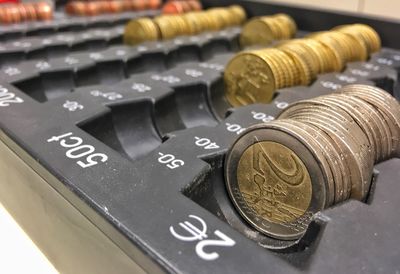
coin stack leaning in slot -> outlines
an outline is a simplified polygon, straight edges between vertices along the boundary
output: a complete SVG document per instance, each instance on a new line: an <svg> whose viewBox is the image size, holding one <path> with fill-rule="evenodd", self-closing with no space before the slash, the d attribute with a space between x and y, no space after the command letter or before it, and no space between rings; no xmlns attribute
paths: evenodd
<svg viewBox="0 0 400 274"><path fill-rule="evenodd" d="M225 94L228 101L234 107L256 103L267 103L271 101L276 90L297 85L310 85L320 73L337 72L342 71L348 62L359 61L365 61L373 53L380 50L381 46L379 35L369 26L360 24L355 24L338 27L330 31L314 33L305 38L289 40L278 43L276 47L241 52L235 55L227 65L224 73L225 89Z"/></svg>
<svg viewBox="0 0 400 274"><path fill-rule="evenodd" d="M293 18L286 14L277 14L270 16L264 16L255 18L247 22L243 27L241 34L239 38L240 44L243 47L254 45L268 45L275 40L279 40L290 39L294 37L297 31L297 26Z"/></svg>
<svg viewBox="0 0 400 274"><path fill-rule="evenodd" d="M164 40L174 38L178 36L189 35L193 35L208 31L214 31L223 29L228 27L240 25L246 20L246 14L243 8L236 5L225 8L213 8L205 11L193 12L180 15L163 15L153 18L143 18L131 20L125 27L124 38L124 44L134 45L148 41Z"/></svg>
<svg viewBox="0 0 400 274"><path fill-rule="evenodd" d="M370 188L374 164L400 155L400 104L396 99L384 91L376 87L361 85L351 85L343 88L337 93L308 100L300 101L291 105L281 113L277 120L252 126L238 138L228 153L225 162L225 176L228 192L237 210L255 229L273 238L284 240L291 240L299 238L305 233L312 217L316 212L350 199L366 201Z"/></svg>

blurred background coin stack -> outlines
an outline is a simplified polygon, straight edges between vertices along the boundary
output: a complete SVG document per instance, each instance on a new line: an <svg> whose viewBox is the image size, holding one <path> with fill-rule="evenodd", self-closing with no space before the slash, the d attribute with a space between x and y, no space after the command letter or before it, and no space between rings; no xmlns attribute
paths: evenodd
<svg viewBox="0 0 400 274"><path fill-rule="evenodd" d="M171 0L173 1L169 1L163 5L162 12L164 14L180 14L195 11L201 11L202 9L202 5L200 1L196 0Z"/></svg>
<svg viewBox="0 0 400 274"><path fill-rule="evenodd" d="M225 8L213 8L205 11L191 12L180 15L163 15L153 18L155 19L147 18L134 19L125 26L124 39L124 44L135 45L147 41L164 40L186 35L193 35L208 31L217 31L229 27L241 25L246 19L246 14L242 7L236 5Z"/></svg>
<svg viewBox="0 0 400 274"><path fill-rule="evenodd" d="M396 99L383 90L376 87L361 85L351 85L343 88L334 94L297 102L291 105L281 113L276 121L260 124L250 128L236 141L228 153L225 164L226 183L230 196L241 215L255 228L265 234L278 239L295 239L304 234L314 213L349 199L364 201L368 198L375 164L400 155L400 104Z"/></svg>
<svg viewBox="0 0 400 274"><path fill-rule="evenodd" d="M98 1L71 1L65 6L65 10L68 14L72 15L83 16L93 16L101 14L112 13L118 13L130 11L139 11L153 9L159 9L161 6L161 0L100 0Z"/></svg>
<svg viewBox="0 0 400 274"><path fill-rule="evenodd" d="M343 70L348 62L361 61L367 60L371 54L380 50L381 44L379 35L370 26L359 24L340 26L333 30L311 34L305 38L282 41L273 48L266 48L241 52L234 56L226 67L224 75L226 97L230 104L235 107L255 103L267 103L271 101L276 90L299 85L307 86L315 80L318 74L332 72L339 72ZM285 20L289 23L293 20ZM292 32L287 31L287 35Z"/></svg>
<svg viewBox="0 0 400 274"><path fill-rule="evenodd" d="M289 15L283 14L275 14L277 15L259 17L249 20L243 27L242 32L240 38L240 43L242 47L245 47L253 45L268 45L275 40L279 40L290 39L294 37L297 31L297 26L295 22Z"/></svg>
<svg viewBox="0 0 400 274"><path fill-rule="evenodd" d="M52 7L49 3L45 2L34 2L30 3L16 3L4 4L0 5L0 22L3 24L7 24L24 22L29 21L38 21L51 20L53 17L53 11Z"/></svg>

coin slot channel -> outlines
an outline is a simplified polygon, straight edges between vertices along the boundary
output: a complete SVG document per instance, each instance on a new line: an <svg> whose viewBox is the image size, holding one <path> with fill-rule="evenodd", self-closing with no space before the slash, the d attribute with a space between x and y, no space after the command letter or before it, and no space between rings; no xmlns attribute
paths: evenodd
<svg viewBox="0 0 400 274"><path fill-rule="evenodd" d="M132 59L128 61L126 67L127 71L127 75L131 76L134 74L136 74L144 72L160 72L166 70L165 55L162 53L150 53L148 54L143 54L140 56L136 58Z"/></svg>
<svg viewBox="0 0 400 274"><path fill-rule="evenodd" d="M116 151L126 158L133 161L140 159L158 147L162 143L161 138L154 125L153 103L149 100L139 102L110 106L110 112L96 118L80 124L80 128L87 132L97 139Z"/></svg>
<svg viewBox="0 0 400 274"><path fill-rule="evenodd" d="M108 42L102 39L98 39L96 40L83 41L81 42L76 44L71 47L71 51L96 51L106 49L108 46Z"/></svg>
<svg viewBox="0 0 400 274"><path fill-rule="evenodd" d="M167 56L167 58L166 63L169 68L173 67L181 63L187 62L198 61L201 59L202 53L199 47L194 45L184 45L175 50L170 52Z"/></svg>
<svg viewBox="0 0 400 274"><path fill-rule="evenodd" d="M230 49L233 48L228 40L221 39L219 40L212 40L205 44L202 48L202 56L203 60L208 59L215 55L233 51Z"/></svg>
<svg viewBox="0 0 400 274"><path fill-rule="evenodd" d="M186 128L191 128L199 126L217 126L217 121L209 108L207 97L207 93L208 87L203 84L197 84L195 85L178 87L174 88L175 93L175 97L177 109L182 120Z"/></svg>

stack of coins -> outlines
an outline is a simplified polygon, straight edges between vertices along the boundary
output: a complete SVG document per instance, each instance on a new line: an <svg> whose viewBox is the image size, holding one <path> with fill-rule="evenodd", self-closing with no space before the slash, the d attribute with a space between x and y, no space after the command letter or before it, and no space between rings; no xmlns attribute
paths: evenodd
<svg viewBox="0 0 400 274"><path fill-rule="evenodd" d="M53 17L53 12L52 8L50 4L46 2L40 2L36 3L11 4L1 5L0 10L0 22L4 24L18 23L26 21L51 20Z"/></svg>
<svg viewBox="0 0 400 274"><path fill-rule="evenodd" d="M381 47L381 40L378 33L372 28L367 25L361 24L353 24L351 25L345 25L339 26L335 28L334 29L349 36L363 44L367 47L368 54L370 54L379 51Z"/></svg>
<svg viewBox="0 0 400 274"><path fill-rule="evenodd" d="M175 1L170 1L165 4L162 9L162 13L165 14L180 14L195 11L201 11L202 9L202 5L200 1L196 0L190 0L182 1L173 0Z"/></svg>
<svg viewBox="0 0 400 274"><path fill-rule="evenodd" d="M299 55L290 56L284 51L273 48L267 48L267 49L238 53L227 65L224 76L226 97L232 106L238 106L251 104L259 102L268 102L272 100L275 90L300 84L306 74L310 74L309 69L303 76L303 69L308 69L307 65Z"/></svg>
<svg viewBox="0 0 400 274"><path fill-rule="evenodd" d="M235 5L225 8L215 8L199 12L192 12L181 15L163 15L153 18L155 19L145 18L135 19L130 21L125 28L124 37L124 41L126 44L133 45L147 41L161 40L169 39L184 35L192 35L207 31L211 31L220 30L228 27L242 24L246 19L246 12L239 6Z"/></svg>
<svg viewBox="0 0 400 274"><path fill-rule="evenodd" d="M361 85L352 85L344 88L335 94L298 102L285 109L276 121L257 125L250 128L234 143L227 155L225 163L225 175L228 192L240 214L256 229L269 236L279 239L295 239L304 234L313 214L326 208L349 199L365 200L370 190L374 164L400 154L400 105L395 99L379 88Z"/></svg>
<svg viewBox="0 0 400 274"><path fill-rule="evenodd" d="M297 30L297 26L295 22L289 15L285 14L275 14L277 15L258 17L253 19L246 23L243 28L239 39L242 47L245 47L253 45L267 45L276 40L290 39L296 34Z"/></svg>
<svg viewBox="0 0 400 274"><path fill-rule="evenodd" d="M348 62L359 61L365 61L374 52L380 49L380 37L371 27L359 24L338 27L331 31L313 33L306 38L289 40L277 44L275 49L270 48L241 52L234 56L227 66L224 74L226 98L231 105L235 107L255 103L269 103L277 89L299 85L308 85L314 81L318 74L339 71L343 70Z"/></svg>
<svg viewBox="0 0 400 274"><path fill-rule="evenodd" d="M71 1L65 6L65 10L68 14L72 15L87 16L91 16L108 13L117 13L129 11L138 11L152 9L158 9L161 5L161 0L152 0L148 1L144 0L111 0L109 1Z"/></svg>

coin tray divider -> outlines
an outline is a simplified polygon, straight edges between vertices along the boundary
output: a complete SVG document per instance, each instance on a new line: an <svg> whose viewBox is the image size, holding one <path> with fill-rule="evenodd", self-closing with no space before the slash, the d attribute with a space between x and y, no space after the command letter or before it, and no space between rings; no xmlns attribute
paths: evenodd
<svg viewBox="0 0 400 274"><path fill-rule="evenodd" d="M289 103L333 92L342 86L351 83L377 85L396 95L400 68L400 52L387 48L376 54L367 62L349 64L343 72L321 75L310 87L296 87L279 90L271 104L257 104L234 109L230 108L223 97L222 70L237 49L237 30L201 37L194 42L182 39L174 42L151 43L128 49L117 45L106 48L95 57L81 51L62 57L19 62L1 69L0 92L11 94L18 103L0 102L6 106L0 108L0 139L46 182L64 201L66 208L70 205L118 248L132 262L149 272L195 273L255 273L352 272L359 271L361 265L372 274L379 266L389 272L398 268L396 258L399 241L397 236L398 181L400 174L400 159L393 159L375 167L371 193L366 202L349 201L317 214L303 237L296 241L276 241L262 235L247 224L236 212L225 190L223 174L224 156L235 138L246 128L254 124L274 119ZM400 24L339 14L251 2L240 1L253 15L281 12L287 12L295 17L301 29L314 32L316 25L326 29L340 23L367 22L381 31L385 45L400 49L400 43L393 28ZM0 198L14 204L4 196L7 191L24 206L24 196L2 181L0 185ZM29 229L29 223L36 229L41 228L39 207L30 212L31 218L19 220ZM46 228L55 239L63 236L56 233L62 223L56 222ZM114 254L108 254L109 264L116 267L124 265ZM45 236L32 232L35 241L46 246ZM188 222L198 230L197 236L184 229ZM70 263L77 255L67 254L63 261ZM80 139L80 152L70 143ZM234 1L220 1L229 5ZM92 269L88 264L83 269ZM124 51L119 57L115 53Z"/></svg>

